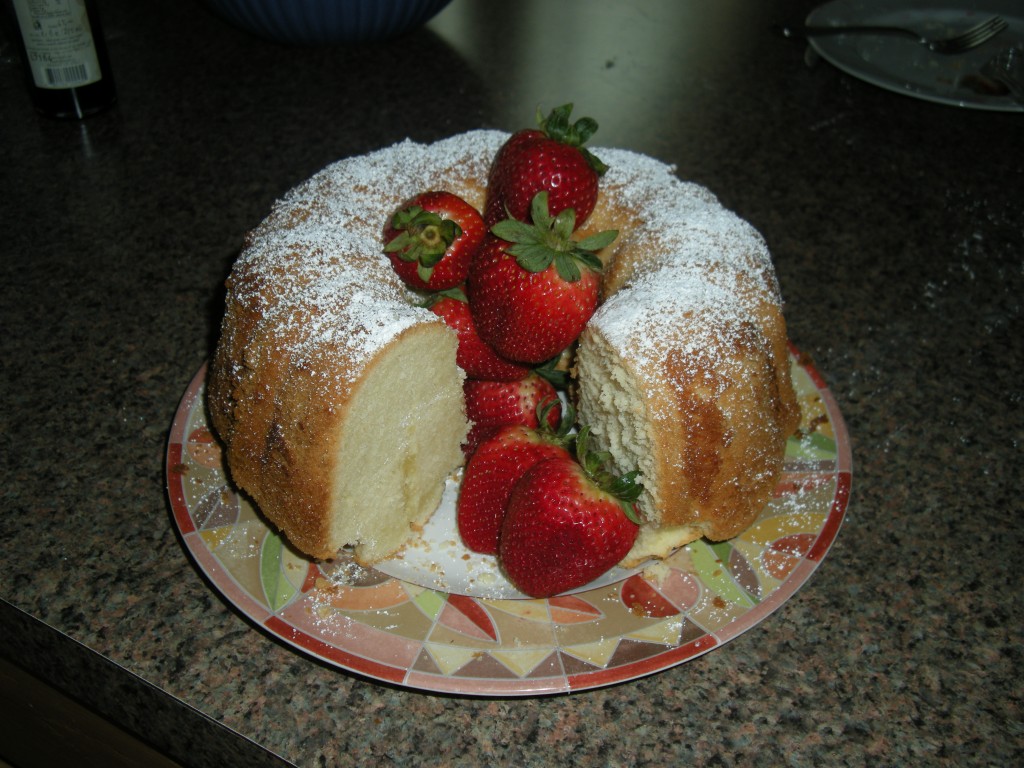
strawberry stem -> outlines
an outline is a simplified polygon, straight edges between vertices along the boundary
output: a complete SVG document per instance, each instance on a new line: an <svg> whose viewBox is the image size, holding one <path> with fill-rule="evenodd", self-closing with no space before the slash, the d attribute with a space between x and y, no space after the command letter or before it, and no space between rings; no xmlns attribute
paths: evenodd
<svg viewBox="0 0 1024 768"><path fill-rule="evenodd" d="M562 143L578 148L590 166L599 176L604 174L607 170L608 166L582 145L598 130L598 123L591 117L582 117L574 123L568 122L573 106L572 102L555 108L545 119L538 108L537 121L540 128L551 138Z"/></svg>
<svg viewBox="0 0 1024 768"><path fill-rule="evenodd" d="M567 447L572 439L570 433L575 424L576 412L571 403L566 402L562 411L557 428L552 428L548 420L549 415L553 409L562 405L560 398L555 397L538 404L537 413L539 424L538 430L548 439L561 445Z"/></svg>
<svg viewBox="0 0 1024 768"><path fill-rule="evenodd" d="M577 282L582 276L581 265L594 272L600 272L604 266L595 252L610 244L618 235L617 230L608 230L598 233L578 242L572 238L575 221L575 211L569 207L552 218L549 211L547 191L541 191L531 200L531 224L510 218L496 224L490 229L496 236L513 244L505 251L516 257L517 263L529 272L543 272L553 263L560 277L567 282Z"/></svg>
<svg viewBox="0 0 1024 768"><path fill-rule="evenodd" d="M386 253L394 253L402 260L408 262L418 261L417 271L421 279L428 282L434 267L443 257L454 241L462 235L462 229L455 221L444 218L419 206L412 206L395 213L390 226L400 232L386 244L384 249Z"/></svg>

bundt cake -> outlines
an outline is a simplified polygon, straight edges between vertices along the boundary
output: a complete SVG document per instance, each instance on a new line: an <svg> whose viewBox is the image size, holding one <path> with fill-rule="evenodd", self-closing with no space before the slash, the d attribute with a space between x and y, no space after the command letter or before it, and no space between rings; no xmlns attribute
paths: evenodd
<svg viewBox="0 0 1024 768"><path fill-rule="evenodd" d="M329 558L346 545L360 562L371 565L401 549L437 506L446 479L464 460L460 447L468 432L454 334L439 317L418 306L381 253L382 225L400 203L425 189L446 189L483 209L489 164L508 134L475 130L430 145L407 142L331 165L289 193L250 235L229 277L222 333L207 377L211 421L225 444L231 477L300 551L317 558ZM600 149L608 166L595 210L579 234L613 228L621 234L604 252L603 302L580 338L574 369L580 416L620 471L640 467L644 489L639 506L645 521L628 563L663 554L701 535L720 540L734 535L753 522L779 477L786 438L797 426L798 412L789 377L786 334L773 267L763 240L750 225L723 209L707 189L678 180L667 165L625 150Z"/></svg>

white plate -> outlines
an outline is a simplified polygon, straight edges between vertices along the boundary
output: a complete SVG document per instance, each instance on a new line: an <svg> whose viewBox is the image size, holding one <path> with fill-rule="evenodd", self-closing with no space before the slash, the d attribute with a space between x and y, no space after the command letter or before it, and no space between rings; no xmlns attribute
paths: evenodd
<svg viewBox="0 0 1024 768"><path fill-rule="evenodd" d="M456 480L450 479L447 483L440 505L425 525L422 534L408 545L397 555L376 565L374 569L389 576L435 590L487 599L520 599L528 597L516 589L506 578L501 570L496 557L472 552L461 541L456 531L456 506L458 487ZM619 582L644 570L645 564L632 569L614 568L594 581L569 593L586 591Z"/></svg>
<svg viewBox="0 0 1024 768"><path fill-rule="evenodd" d="M811 47L833 65L851 75L888 90L937 103L986 110L1022 112L1024 107L1009 96L980 93L971 88L972 79L984 64L1003 48L1024 44L1024 3L1019 0L984 0L974 3L963 0L834 0L813 10L807 18L807 25L826 26L849 24L905 27L930 37L942 37L958 33L994 15L998 15L1008 22L1008 28L986 44L960 55L937 54L909 38L887 35L854 34L821 36L809 40Z"/></svg>

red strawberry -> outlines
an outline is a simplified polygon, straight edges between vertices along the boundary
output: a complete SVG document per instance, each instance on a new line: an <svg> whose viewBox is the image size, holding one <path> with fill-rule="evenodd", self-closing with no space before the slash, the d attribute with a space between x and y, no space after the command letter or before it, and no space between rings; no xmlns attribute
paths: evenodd
<svg viewBox="0 0 1024 768"><path fill-rule="evenodd" d="M473 424L466 445L466 456L470 455L481 441L502 426L516 424L537 428L540 423L538 417L539 409L550 402L559 400L554 386L536 373L531 373L526 378L511 382L467 380L464 383L467 417ZM559 405L547 411L548 423L553 429L557 427L562 410Z"/></svg>
<svg viewBox="0 0 1024 768"><path fill-rule="evenodd" d="M488 195L484 218L488 226L510 217L525 221L529 213L531 202L538 192L549 191L552 216L568 208L575 209L577 224L582 224L595 207L598 191L598 179L608 168L582 145L597 131L597 124L592 118L582 118L570 125L569 118L573 104L567 104L553 110L545 120L537 111L539 128L519 131L512 135L495 156L488 178Z"/></svg>
<svg viewBox="0 0 1024 768"><path fill-rule="evenodd" d="M465 280L472 257L480 245L486 233L480 214L467 202L452 193L441 191L431 191L420 194L403 204L393 216L384 233L385 250L397 274L407 286L420 290L441 290L459 285Z"/></svg>
<svg viewBox="0 0 1024 768"><path fill-rule="evenodd" d="M578 242L572 239L574 215L570 208L552 218L547 211L547 192L542 192L533 200L533 225L511 219L500 222L491 229L496 237L488 237L473 260L469 280L470 308L480 337L505 358L526 363L539 363L555 357L576 340L595 310L598 301L600 261L595 252L607 246L618 234L613 230L602 232Z"/></svg>
<svg viewBox="0 0 1024 768"><path fill-rule="evenodd" d="M574 415L571 408L555 432L548 426L546 413L539 414L540 428L535 429L521 425L510 425L503 427L479 445L466 467L457 504L457 524L463 543L471 550L486 554L497 554L499 537L507 503L513 486L531 467L542 460L559 456L569 456L566 446ZM546 405L542 411L555 406L553 401Z"/></svg>
<svg viewBox="0 0 1024 768"><path fill-rule="evenodd" d="M515 381L525 378L530 372L530 368L525 365L509 361L501 357L489 346L481 340L475 327L465 295L460 289L451 289L440 294L430 306L430 310L442 318L448 326L455 330L458 338L457 363L470 379L497 381Z"/></svg>
<svg viewBox="0 0 1024 768"><path fill-rule="evenodd" d="M587 452L588 427L583 427L577 441L578 462L569 457L546 459L534 465L512 488L500 537L499 556L507 577L519 590L533 597L547 597L585 585L609 570L622 560L632 547L639 529L634 505L642 487L634 481L636 471L616 478L600 468L608 454L591 454Z"/></svg>

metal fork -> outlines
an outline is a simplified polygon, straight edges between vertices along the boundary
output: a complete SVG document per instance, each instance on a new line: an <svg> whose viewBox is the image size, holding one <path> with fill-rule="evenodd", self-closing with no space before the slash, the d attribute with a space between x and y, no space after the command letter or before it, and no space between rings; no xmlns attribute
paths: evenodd
<svg viewBox="0 0 1024 768"><path fill-rule="evenodd" d="M784 37L856 34L893 34L912 38L934 52L947 55L962 53L982 45L1006 29L1008 23L997 15L961 33L944 38L932 39L910 29L896 27L867 25L805 26L797 28L785 27L781 30Z"/></svg>

